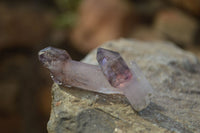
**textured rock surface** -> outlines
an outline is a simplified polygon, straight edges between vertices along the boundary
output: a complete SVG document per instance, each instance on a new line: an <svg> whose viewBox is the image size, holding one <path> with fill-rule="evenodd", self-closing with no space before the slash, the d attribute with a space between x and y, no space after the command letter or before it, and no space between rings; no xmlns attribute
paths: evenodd
<svg viewBox="0 0 200 133"><path fill-rule="evenodd" d="M52 107L50 119L48 123L48 132L51 133L77 132L86 133L93 133L97 132L110 133L115 132L119 133L124 132L171 132L200 132L200 83L199 81L200 77L200 63L194 55L188 52L182 50L167 42L159 42L155 43L151 42L146 43L133 40L123 40L123 39L104 44L102 47L119 52L127 62L135 60L149 80L155 90L155 93L151 104L144 110L138 113L134 112L124 96L116 95L104 95L96 93L84 91L76 88L66 88L60 87L56 84L53 85L52 90ZM96 59L96 50L94 50L82 61L92 64L97 64Z"/></svg>

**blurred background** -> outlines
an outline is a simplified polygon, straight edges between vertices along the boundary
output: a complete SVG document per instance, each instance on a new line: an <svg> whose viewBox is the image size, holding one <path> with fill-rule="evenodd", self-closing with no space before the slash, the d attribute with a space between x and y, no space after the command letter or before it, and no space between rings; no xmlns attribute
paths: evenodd
<svg viewBox="0 0 200 133"><path fill-rule="evenodd" d="M107 41L123 37L148 41L164 40L173 42L182 49L190 51L200 57L200 0L1 0L0 3L0 88L0 127L2 133L47 133L46 126L50 114L51 98L50 90L52 83L47 70L42 67L37 58L37 52L44 47L51 46L62 48L67 50L74 60L81 60L87 53L101 44Z"/></svg>

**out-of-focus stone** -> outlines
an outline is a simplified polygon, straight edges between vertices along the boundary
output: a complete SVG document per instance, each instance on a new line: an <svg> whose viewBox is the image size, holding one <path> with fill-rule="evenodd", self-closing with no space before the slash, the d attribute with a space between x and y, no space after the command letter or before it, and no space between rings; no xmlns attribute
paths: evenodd
<svg viewBox="0 0 200 133"><path fill-rule="evenodd" d="M155 30L164 38L167 40L169 40L175 42L179 45L186 48L191 46L191 45L195 43L194 41L196 32L199 28L199 26L196 20L190 16L187 15L177 10L171 9L167 9L169 10L164 10L159 13L158 14L155 20L154 27L155 25Z"/></svg>
<svg viewBox="0 0 200 133"><path fill-rule="evenodd" d="M107 133L116 132L161 132L187 132L187 133L200 131L200 111L199 81L200 75L200 62L194 55L178 48L171 43L165 42L142 42L134 40L122 40L124 39L106 43L101 47L113 50L118 51L126 61L127 63L133 60L137 62L152 85L155 90L152 102L146 109L138 113L134 112L134 111L123 96L117 95L105 95L82 90L75 88L66 88L60 87L56 84L53 85L52 90L52 107L50 119L48 123L48 133L67 132L79 132L88 133L103 132ZM93 64L97 64L96 57L96 50L93 50L82 62Z"/></svg>
<svg viewBox="0 0 200 133"><path fill-rule="evenodd" d="M0 88L1 86L0 93L0 110L3 112L5 112L9 114L10 113L12 113L16 111L16 101L17 95L19 91L19 82L18 84L17 80L8 80L10 81L6 81L0 82Z"/></svg>
<svg viewBox="0 0 200 133"><path fill-rule="evenodd" d="M38 104L40 112L45 116L49 116L51 108L50 101L49 101L51 98L51 94L49 90L49 86L45 85L47 86L39 88L40 92L38 95L40 95L38 97L39 101L38 99L39 103L39 106Z"/></svg>
<svg viewBox="0 0 200 133"><path fill-rule="evenodd" d="M49 96L44 94L46 88L49 92L49 87L44 88L43 86L51 85L49 80L46 80L44 71L40 72L36 57L32 57L32 52L28 49L24 48L19 50L20 49L7 49L1 50L0 55L0 71L1 75L0 80L0 110L1 114L0 118L1 132L7 133L16 132L16 133L20 132L37 133L41 132L45 128L45 124L49 115L50 103L51 98L49 93ZM40 97L42 94L45 99L44 103Z"/></svg>
<svg viewBox="0 0 200 133"><path fill-rule="evenodd" d="M20 94L21 84L20 80L22 79L22 76L20 75L22 71L27 72L24 67L30 59L28 59L28 57L18 54L16 54L13 56L9 55L12 57L8 57L0 60L0 71L1 75L0 80L0 111L5 113L6 114L12 114L16 112L17 111L17 107L19 100L17 100ZM1 52L3 53L2 50ZM23 66L24 68L22 68ZM3 55L2 56L3 58Z"/></svg>
<svg viewBox="0 0 200 133"><path fill-rule="evenodd" d="M0 30L0 49L2 48L14 46L21 46L32 47L39 44L46 39L49 35L52 28L52 26L54 15L51 13L47 11L39 10L33 7L27 5L15 6L9 6L5 4L0 3Z"/></svg>
<svg viewBox="0 0 200 133"><path fill-rule="evenodd" d="M169 0L170 2L178 6L179 7L183 8L189 11L194 15L196 15L200 16L200 1L198 0Z"/></svg>
<svg viewBox="0 0 200 133"><path fill-rule="evenodd" d="M152 0L154 1L148 0L141 0L139 1L133 1L135 10L138 15L140 16L140 20L143 20L144 23L144 21L148 21L150 20L151 22L152 18L156 15L155 14L167 6L166 2L162 0Z"/></svg>
<svg viewBox="0 0 200 133"><path fill-rule="evenodd" d="M83 0L83 1L80 7L80 16L77 21L77 24L73 30L73 32L71 36L71 40L74 44L74 47L80 51L84 53L88 52L94 48L95 48L104 42L113 39L126 35L127 31L130 31L130 26L134 24L130 21L135 19L135 16L131 13L132 8L129 4L122 0L100 0L102 1L96 0Z"/></svg>
<svg viewBox="0 0 200 133"><path fill-rule="evenodd" d="M161 36L160 35L153 27L148 27L144 25L138 25L134 30L129 36L130 38L134 38L139 40L148 41L155 41L162 40L165 38Z"/></svg>

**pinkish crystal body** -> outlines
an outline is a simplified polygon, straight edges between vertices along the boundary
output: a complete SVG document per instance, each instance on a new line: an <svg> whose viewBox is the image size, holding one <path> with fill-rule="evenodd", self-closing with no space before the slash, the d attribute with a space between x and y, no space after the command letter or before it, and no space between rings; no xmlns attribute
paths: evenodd
<svg viewBox="0 0 200 133"><path fill-rule="evenodd" d="M91 91L107 94L123 94L123 92L122 91L111 86L104 76L99 66L87 64L71 60L71 58L68 53L64 50L59 49L51 47L47 47L39 52L39 59L44 65L46 67L50 70L52 77L53 81L60 85L67 86L71 86L80 88Z"/></svg>
<svg viewBox="0 0 200 133"><path fill-rule="evenodd" d="M144 76L139 68L136 63L132 62L131 70L127 65L119 53L99 48L97 54L97 59L100 65L100 67L75 61L72 60L68 53L64 50L59 49L51 47L47 47L39 52L39 59L43 64L46 67L50 70L52 77L53 81L60 85L67 86L71 86L76 87L87 90L107 94L124 94L127 98L131 104L133 108L137 111L139 111L145 108L149 105L150 101L150 96L152 95L153 91L151 86Z"/></svg>
<svg viewBox="0 0 200 133"><path fill-rule="evenodd" d="M151 97L153 91L151 86L143 75L139 68L137 67L136 63L132 62L132 70L128 68L127 64L125 62L119 53L104 49L100 48L98 48L97 55L97 61L98 61L103 72L105 76L108 80L110 84L114 87L118 88L123 91L124 94L128 99L132 106L136 111L140 111L148 106L150 102L150 95Z"/></svg>

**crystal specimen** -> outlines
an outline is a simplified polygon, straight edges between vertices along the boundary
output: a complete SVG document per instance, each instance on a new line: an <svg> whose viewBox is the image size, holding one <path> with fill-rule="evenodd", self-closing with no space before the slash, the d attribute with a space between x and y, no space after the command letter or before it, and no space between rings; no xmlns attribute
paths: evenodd
<svg viewBox="0 0 200 133"><path fill-rule="evenodd" d="M118 88L123 91L124 94L127 98L131 104L133 108L137 111L140 111L148 106L150 102L150 96L152 95L152 91L153 91L151 86L141 72L136 63L132 62L132 70L130 69L129 68L119 53L108 50L102 48L98 48L97 53L97 60L105 76L109 82L113 87Z"/></svg>
<svg viewBox="0 0 200 133"><path fill-rule="evenodd" d="M97 60L101 66L92 65L72 60L69 54L64 50L51 47L47 47L38 53L39 59L43 64L47 68L48 68L51 74L51 77L55 83L64 86L71 86L80 88L86 90L107 94L121 94L125 95L131 104L133 108L137 111L139 111L147 107L150 102L150 95L152 94L152 90L151 86L143 75L141 71L137 65L133 62L130 70L127 65L119 53L101 48L98 48L97 55Z"/></svg>
<svg viewBox="0 0 200 133"><path fill-rule="evenodd" d="M43 64L46 68L48 68L52 76L51 76L54 82L60 85L67 86L71 86L76 87L87 90L106 94L123 94L122 91L111 86L103 74L99 66L87 64L72 60L68 53L64 50L51 47L48 47L38 52L39 59Z"/></svg>

